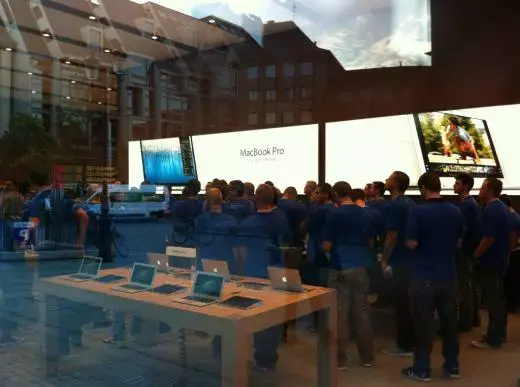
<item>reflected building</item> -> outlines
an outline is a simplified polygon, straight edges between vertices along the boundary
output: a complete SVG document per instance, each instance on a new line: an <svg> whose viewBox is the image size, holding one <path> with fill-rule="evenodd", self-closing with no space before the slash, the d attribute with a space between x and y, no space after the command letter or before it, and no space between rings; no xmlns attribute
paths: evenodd
<svg viewBox="0 0 520 387"><path fill-rule="evenodd" d="M0 66L0 128L2 132L8 130L10 121L18 112L40 118L46 130L56 138L60 150L53 163L77 166L109 166L118 168L120 181L127 181L128 159L128 141L145 139L241 130L316 122L320 119L321 106L335 96L326 89L343 70L330 51L319 49L293 22L266 22L248 15L249 29L212 15L195 18L153 3L138 4L128 0L49 0L40 2L0 0Z"/></svg>

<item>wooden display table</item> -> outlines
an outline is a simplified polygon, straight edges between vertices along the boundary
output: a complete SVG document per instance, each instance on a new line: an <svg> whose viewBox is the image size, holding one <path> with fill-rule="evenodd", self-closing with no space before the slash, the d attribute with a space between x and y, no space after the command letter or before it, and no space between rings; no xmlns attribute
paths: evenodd
<svg viewBox="0 0 520 387"><path fill-rule="evenodd" d="M58 349L58 298L124 312L135 313L146 319L165 322L176 328L200 331L222 336L222 386L244 387L248 385L248 355L252 334L282 324L313 312L318 312L319 316L317 355L317 386L322 387L337 387L337 313L336 294L335 290L316 287L306 287L309 291L302 293L292 293L277 291L268 288L259 291L239 287L234 283L226 283L223 292L223 300L235 295L259 299L263 301L262 305L246 310L235 309L216 304L200 307L174 302L175 299L182 298L189 290L190 282L158 272L154 282L154 287L166 283L179 284L187 287L187 291L166 295L149 292L129 294L112 290L116 284L105 284L98 282L72 282L61 276L44 279L38 283L38 290L43 298L41 320L42 346L45 371L48 376L56 374L59 360ZM102 270L101 276L111 274L129 276L129 268Z"/></svg>

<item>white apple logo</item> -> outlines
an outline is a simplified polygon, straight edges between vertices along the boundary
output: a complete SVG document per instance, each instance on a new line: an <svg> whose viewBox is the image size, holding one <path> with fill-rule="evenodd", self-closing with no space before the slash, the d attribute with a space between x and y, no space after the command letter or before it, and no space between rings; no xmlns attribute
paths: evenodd
<svg viewBox="0 0 520 387"><path fill-rule="evenodd" d="M215 267L213 271L216 273L218 273L217 267L216 269Z"/></svg>
<svg viewBox="0 0 520 387"><path fill-rule="evenodd" d="M160 265L160 260L158 260L157 263L157 265L161 266Z"/></svg>
<svg viewBox="0 0 520 387"><path fill-rule="evenodd" d="M282 276L282 280L285 284L287 282L287 278L284 276L283 278Z"/></svg>

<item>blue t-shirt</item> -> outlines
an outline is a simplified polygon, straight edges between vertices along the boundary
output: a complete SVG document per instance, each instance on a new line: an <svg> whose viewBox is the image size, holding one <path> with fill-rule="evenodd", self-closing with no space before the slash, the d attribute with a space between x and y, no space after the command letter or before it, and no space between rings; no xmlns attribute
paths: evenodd
<svg viewBox="0 0 520 387"><path fill-rule="evenodd" d="M250 199L240 198L227 202L222 205L222 211L225 213L230 215L234 217L238 220L241 221L247 217L255 212L255 208L254 204Z"/></svg>
<svg viewBox="0 0 520 387"><path fill-rule="evenodd" d="M324 204L314 204L310 209L307 222L308 241L307 244L307 262L313 262L321 266L328 266L328 259L323 251L322 246L324 239L324 230L328 214L331 210L335 208L332 203L328 203Z"/></svg>
<svg viewBox="0 0 520 387"><path fill-rule="evenodd" d="M290 233L287 221L282 211L272 211L270 212L258 212L246 218L241 224L238 231L239 238L237 243L245 248L245 258L243 271L242 275L253 277L264 278L268 277L267 267L281 265L283 261L283 255L280 246L290 241Z"/></svg>
<svg viewBox="0 0 520 387"><path fill-rule="evenodd" d="M413 200L405 196L398 196L390 201L387 206L385 223L386 227L386 234L390 231L397 231L398 235L395 247L389 259L389 264L393 267L411 267L414 252L409 249L405 246L406 238L405 231L408 219L411 211L416 205Z"/></svg>
<svg viewBox="0 0 520 387"><path fill-rule="evenodd" d="M333 244L330 254L330 267L338 270L362 267L368 267L371 262L371 256L368 241L375 236L371 218L367 210L356 205L346 205L330 210L327 219L324 232L324 240Z"/></svg>
<svg viewBox="0 0 520 387"><path fill-rule="evenodd" d="M197 248L197 267L199 271L202 267L201 259L212 259L225 261L227 262L231 273L236 273L234 254L233 248L236 244L236 234L238 227L238 223L237 219L230 215L222 213L208 212L197 217L195 221L195 244Z"/></svg>
<svg viewBox="0 0 520 387"><path fill-rule="evenodd" d="M462 213L456 206L441 199L430 199L424 204L413 208L408 219L406 231L406 239L415 241L419 244L416 249L417 253L414 258L412 275L414 279L430 281L451 282L455 280L456 273L455 260L458 241L463 237L464 225Z"/></svg>
<svg viewBox="0 0 520 387"><path fill-rule="evenodd" d="M510 241L512 228L510 212L507 206L501 200L494 200L483 209L482 216L482 231L481 236L495 239L489 249L481 256L479 260L481 267L502 271L504 268L510 253Z"/></svg>
<svg viewBox="0 0 520 387"><path fill-rule="evenodd" d="M278 203L278 208L283 211L286 216L293 239L293 243L300 244L303 239L303 233L300 225L304 222L307 217L307 209L305 205L295 200L281 199Z"/></svg>
<svg viewBox="0 0 520 387"><path fill-rule="evenodd" d="M464 198L460 204L460 208L463 215L465 230L462 246L462 251L472 259L473 254L478 246L480 239L481 208L477 202L473 197L469 196Z"/></svg>

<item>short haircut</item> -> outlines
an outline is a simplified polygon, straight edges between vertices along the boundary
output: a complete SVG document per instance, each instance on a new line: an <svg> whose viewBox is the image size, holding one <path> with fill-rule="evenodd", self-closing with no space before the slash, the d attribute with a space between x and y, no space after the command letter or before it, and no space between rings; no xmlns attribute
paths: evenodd
<svg viewBox="0 0 520 387"><path fill-rule="evenodd" d="M328 183L320 183L317 188L318 192L323 195L323 194L330 198L331 196L332 186Z"/></svg>
<svg viewBox="0 0 520 387"><path fill-rule="evenodd" d="M397 185L397 187L400 192L404 192L409 188L410 184L410 180L409 176L405 173L401 171L394 171L393 173L394 179Z"/></svg>
<svg viewBox="0 0 520 387"><path fill-rule="evenodd" d="M280 200L282 196L281 191L277 188L272 186L274 194L273 199L272 205L277 206L279 201Z"/></svg>
<svg viewBox="0 0 520 387"><path fill-rule="evenodd" d="M273 187L267 184L260 184L256 190L255 194L257 203L267 205L272 205L274 201L274 191Z"/></svg>
<svg viewBox="0 0 520 387"><path fill-rule="evenodd" d="M312 189L316 189L318 185L317 184L316 182L311 180L312 181L307 181L306 185L308 185L312 187L314 188Z"/></svg>
<svg viewBox="0 0 520 387"><path fill-rule="evenodd" d="M192 180L189 180L186 186L187 192L190 194L194 195L198 195L201 189L201 184L199 180L195 179L190 179Z"/></svg>
<svg viewBox="0 0 520 387"><path fill-rule="evenodd" d="M287 187L284 192L285 195L292 197L297 197L297 192L296 188L291 186L292 187Z"/></svg>
<svg viewBox="0 0 520 387"><path fill-rule="evenodd" d="M356 188L358 189L353 189L350 194L350 197L354 202L360 200L365 200L365 193L363 189L362 189Z"/></svg>
<svg viewBox="0 0 520 387"><path fill-rule="evenodd" d="M239 180L234 180L229 183L229 188L230 192L234 192L235 193L240 197L244 195L245 191L245 186L243 182Z"/></svg>
<svg viewBox="0 0 520 387"><path fill-rule="evenodd" d="M344 198L349 197L350 194L352 190L352 188L350 184L344 181L339 181L341 182L336 182L333 187L332 190L335 195L340 198Z"/></svg>
<svg viewBox="0 0 520 387"><path fill-rule="evenodd" d="M490 191L493 195L493 196L498 198L502 192L503 186L503 185L502 181L496 178L491 177L486 179L488 191Z"/></svg>
<svg viewBox="0 0 520 387"><path fill-rule="evenodd" d="M472 190L474 186L474 178L470 175L466 173L462 173L455 176L455 179L461 182L463 186L467 186L468 187L468 191Z"/></svg>
<svg viewBox="0 0 520 387"><path fill-rule="evenodd" d="M441 182L439 176L434 172L426 172L419 177L418 184L419 188L423 188L431 192L435 192L437 193L441 191L442 185L441 187Z"/></svg>
<svg viewBox="0 0 520 387"><path fill-rule="evenodd" d="M222 194L223 200L227 200L227 199L229 195L229 187L228 183L224 180L219 180L219 185L220 186L216 187L220 189Z"/></svg>
<svg viewBox="0 0 520 387"><path fill-rule="evenodd" d="M255 194L255 188L254 184L250 182L246 182L245 184L244 182L244 192L245 196L249 197L253 197Z"/></svg>
<svg viewBox="0 0 520 387"><path fill-rule="evenodd" d="M207 201L210 206L221 205L223 200L221 191L217 188L210 188L206 194L206 197Z"/></svg>
<svg viewBox="0 0 520 387"><path fill-rule="evenodd" d="M499 197L500 200L509 207L513 207L512 202L512 201L509 195L505 194L501 194Z"/></svg>
<svg viewBox="0 0 520 387"><path fill-rule="evenodd" d="M378 192L380 196L384 196L386 188L385 187L385 183L384 183L380 181L375 181L371 184L373 184L373 186Z"/></svg>
<svg viewBox="0 0 520 387"><path fill-rule="evenodd" d="M265 184L270 186L273 187L274 187L274 183L271 181L266 181Z"/></svg>

